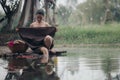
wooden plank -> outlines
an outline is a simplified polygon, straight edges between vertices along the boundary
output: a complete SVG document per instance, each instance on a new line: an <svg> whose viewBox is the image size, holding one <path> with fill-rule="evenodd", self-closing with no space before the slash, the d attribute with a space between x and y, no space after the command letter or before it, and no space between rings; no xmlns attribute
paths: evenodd
<svg viewBox="0 0 120 80"><path fill-rule="evenodd" d="M43 53L38 54L40 53L29 52L21 53L13 53L9 52L11 53L1 54L0 57L1 58L13 57L20 58L37 58L43 55L41 54ZM49 52L50 56L66 56L65 52L66 53L68 52L66 51L56 51L55 53Z"/></svg>

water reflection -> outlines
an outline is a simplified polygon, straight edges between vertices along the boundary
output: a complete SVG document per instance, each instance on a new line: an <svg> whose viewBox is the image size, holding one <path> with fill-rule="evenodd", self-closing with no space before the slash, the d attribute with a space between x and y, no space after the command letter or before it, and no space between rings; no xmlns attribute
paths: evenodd
<svg viewBox="0 0 120 80"><path fill-rule="evenodd" d="M67 68L69 72L70 70L71 75L77 74L79 70L79 61L78 63L79 59L80 58L73 58L75 57L67 59L70 60L68 61L72 60L72 62L67 63Z"/></svg>
<svg viewBox="0 0 120 80"><path fill-rule="evenodd" d="M112 76L111 73L119 69L119 61L115 59L112 59L112 56L109 55L109 56L104 57L102 61L102 69L106 75L107 79L108 80L112 80Z"/></svg>
<svg viewBox="0 0 120 80"><path fill-rule="evenodd" d="M115 77L118 75L120 77L118 74L119 74L120 66L119 67L120 63L119 64L120 60L119 61L120 56L119 52L120 50L116 48L117 49L113 48L105 48L107 49L101 48L73 48L71 49L72 48L68 49L68 55L67 57L63 57L59 58L58 68L59 73L63 73L62 80L120 80Z"/></svg>
<svg viewBox="0 0 120 80"><path fill-rule="evenodd" d="M52 66L48 68L46 67L42 67L43 66L41 63L41 67L40 67L36 67L40 65L39 62L39 60L23 59L22 60L11 58L7 59L8 61L8 62L4 60L0 60L1 65L5 65L2 63L8 64L8 66L13 66L12 64L14 64L14 67L16 71L19 71L16 76L18 75L20 76L19 79L24 80L24 77L27 76L28 80L31 80L33 77L36 80L41 77L41 79L46 80L48 79L45 78L49 78L48 80L55 80L51 78L46 72L46 68L49 70L53 70L56 76L57 73L57 77L58 77L62 80L120 80L120 53L119 55L120 49L118 48L66 48L62 49L64 48L58 50L67 50L67 56L65 56L51 57L51 58L54 62L54 67ZM0 74L0 79L1 80L5 80L1 78L7 71L5 69L1 68L5 66L0 66L0 72L1 70L3 74ZM13 70L15 70L11 67L7 69L9 74L10 71L11 73L10 69ZM35 64L38 63L38 65L34 66L33 65ZM13 72L15 71L11 71ZM34 77L33 75L34 73ZM15 66L16 65L18 66Z"/></svg>
<svg viewBox="0 0 120 80"><path fill-rule="evenodd" d="M50 58L49 62L47 63L41 63L40 60L41 62L41 57L37 58L32 57L27 55L27 56L22 57L24 56L11 57L7 58L8 64L7 69L8 71L6 72L8 72L4 80L60 80L60 79L55 71L54 67L55 65L53 59L55 58L54 56Z"/></svg>

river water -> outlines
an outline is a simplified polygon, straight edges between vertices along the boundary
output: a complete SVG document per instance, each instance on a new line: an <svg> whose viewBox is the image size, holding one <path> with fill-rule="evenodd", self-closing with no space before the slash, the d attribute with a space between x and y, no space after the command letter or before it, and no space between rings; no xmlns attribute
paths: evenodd
<svg viewBox="0 0 120 80"><path fill-rule="evenodd" d="M56 62L56 66L55 70L58 75L59 76L61 80L107 80L111 78L113 79L111 80L117 80L116 77L116 76L120 74L120 49L118 48L87 48L69 48L63 47L65 48L57 48L57 50L65 50L67 51L66 56L58 56ZM2 59L1 57L0 62L0 80L4 80L5 77L7 73L7 69L5 69L8 65L8 60ZM3 50L1 49L2 51L0 52L3 52Z"/></svg>

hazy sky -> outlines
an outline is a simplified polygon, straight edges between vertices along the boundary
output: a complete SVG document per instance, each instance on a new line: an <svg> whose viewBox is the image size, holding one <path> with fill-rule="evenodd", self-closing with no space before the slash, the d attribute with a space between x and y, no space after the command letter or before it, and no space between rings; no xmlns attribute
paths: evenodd
<svg viewBox="0 0 120 80"><path fill-rule="evenodd" d="M67 2L66 1L68 0L57 0L57 4L66 4ZM78 3L82 3L83 2L87 0L78 0Z"/></svg>

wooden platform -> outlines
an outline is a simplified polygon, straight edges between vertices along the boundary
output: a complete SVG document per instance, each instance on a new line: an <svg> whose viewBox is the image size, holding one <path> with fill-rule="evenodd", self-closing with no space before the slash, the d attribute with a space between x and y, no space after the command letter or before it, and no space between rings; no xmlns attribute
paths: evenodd
<svg viewBox="0 0 120 80"><path fill-rule="evenodd" d="M0 57L1 58L13 57L20 58L37 58L43 55L41 54L43 53L36 53L32 52L18 53L14 53L8 52L10 53L1 54ZM57 51L54 53L53 54L50 50L49 55L50 56L66 56L65 52L66 53L68 52L66 51Z"/></svg>

